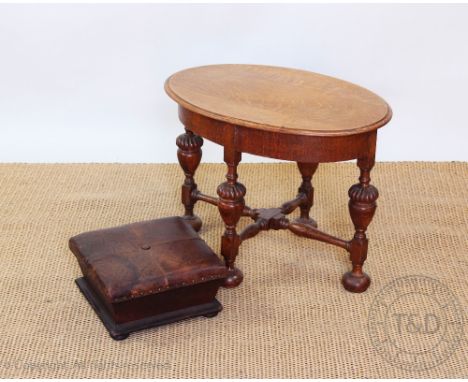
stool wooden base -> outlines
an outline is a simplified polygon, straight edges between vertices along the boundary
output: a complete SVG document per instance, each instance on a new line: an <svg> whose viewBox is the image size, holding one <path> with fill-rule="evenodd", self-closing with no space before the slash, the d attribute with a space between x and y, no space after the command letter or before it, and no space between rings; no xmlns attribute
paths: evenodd
<svg viewBox="0 0 468 382"><path fill-rule="evenodd" d="M123 340L127 338L130 333L145 329L164 325L182 320L199 316L214 317L222 310L222 306L216 298L211 302L206 304L189 307L175 311L169 312L122 324L116 323L108 312L106 307L101 300L92 289L87 282L85 278L82 277L75 280L78 287L102 322L112 338L115 340Z"/></svg>

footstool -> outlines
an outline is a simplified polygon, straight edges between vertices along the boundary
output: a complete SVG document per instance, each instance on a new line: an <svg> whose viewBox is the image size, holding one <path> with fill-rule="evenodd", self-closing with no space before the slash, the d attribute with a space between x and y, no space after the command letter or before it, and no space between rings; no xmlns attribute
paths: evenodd
<svg viewBox="0 0 468 382"><path fill-rule="evenodd" d="M229 272L220 259L198 235L188 222L178 216L155 220L140 222L113 228L83 233L71 238L69 242L69 247L76 257L84 277L75 280L78 286L100 318L112 337L117 340L126 339L131 332L196 316L214 317L223 307L214 297Z"/></svg>

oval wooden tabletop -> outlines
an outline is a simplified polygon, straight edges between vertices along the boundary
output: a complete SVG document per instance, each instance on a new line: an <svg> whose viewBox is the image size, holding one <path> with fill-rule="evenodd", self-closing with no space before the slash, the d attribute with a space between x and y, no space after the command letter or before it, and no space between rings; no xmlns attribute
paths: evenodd
<svg viewBox="0 0 468 382"><path fill-rule="evenodd" d="M191 68L176 73L166 80L165 89L168 95L184 108L205 116L237 125L272 131L279 131L292 134L324 136L335 135L350 135L374 130L386 124L391 118L391 109L383 99L368 90L348 82L331 77L306 71L271 66L226 64Z"/></svg>

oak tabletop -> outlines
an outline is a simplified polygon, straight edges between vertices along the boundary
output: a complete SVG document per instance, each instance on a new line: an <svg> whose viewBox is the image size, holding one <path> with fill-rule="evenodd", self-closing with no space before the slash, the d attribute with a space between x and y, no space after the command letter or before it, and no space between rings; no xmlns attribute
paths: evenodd
<svg viewBox="0 0 468 382"><path fill-rule="evenodd" d="M254 65L224 64L191 68L176 73L167 79L165 86L166 93L181 106L193 112L218 120L233 124L257 129L301 135L325 136L350 135L371 131L383 126L391 119L392 112L388 104L380 97L368 90L354 84L328 76L301 70L278 67Z"/></svg>

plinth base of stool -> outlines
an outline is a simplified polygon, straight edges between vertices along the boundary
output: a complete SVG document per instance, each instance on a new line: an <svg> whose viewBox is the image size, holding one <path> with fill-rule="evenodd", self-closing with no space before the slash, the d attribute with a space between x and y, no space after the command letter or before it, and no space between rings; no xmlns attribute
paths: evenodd
<svg viewBox="0 0 468 382"><path fill-rule="evenodd" d="M193 306L170 312L164 313L125 323L117 323L114 321L99 297L92 289L84 277L75 280L78 287L90 304L108 331L111 337L115 340L123 340L127 338L130 333L141 330L159 326L198 316L213 317L217 315L222 309L222 305L215 299L211 302L205 304Z"/></svg>

